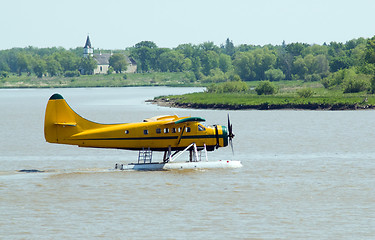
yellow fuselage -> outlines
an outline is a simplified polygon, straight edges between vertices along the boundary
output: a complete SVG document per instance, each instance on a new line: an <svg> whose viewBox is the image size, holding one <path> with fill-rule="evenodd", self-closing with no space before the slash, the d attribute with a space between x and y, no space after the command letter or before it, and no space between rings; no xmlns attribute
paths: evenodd
<svg viewBox="0 0 375 240"><path fill-rule="evenodd" d="M83 147L96 147L109 148L132 149L136 150L140 149L165 150L171 147L172 149L182 149L194 142L198 147L202 147L205 145L209 148L217 145L222 147L226 145L223 138L223 127L218 126L218 144L214 127L203 127L200 123L194 122L176 124L172 123L168 124L168 121L156 122L146 122L122 124L111 125L84 131L73 135L68 138L64 139L61 143L77 145ZM68 129L70 126L66 126Z"/></svg>
<svg viewBox="0 0 375 240"><path fill-rule="evenodd" d="M74 112L60 94L55 94L50 99L47 105L45 119L45 137L47 142L54 143L77 145L83 147L114 148L135 150L146 149L150 149L156 151L176 150L183 149L193 143L200 147L206 146L208 150L213 150L217 147L224 147L228 145L228 135L226 127L218 125L213 127L205 127L199 122L205 119L187 117L167 116L148 119L143 122L118 124L101 124L93 122L83 118Z"/></svg>

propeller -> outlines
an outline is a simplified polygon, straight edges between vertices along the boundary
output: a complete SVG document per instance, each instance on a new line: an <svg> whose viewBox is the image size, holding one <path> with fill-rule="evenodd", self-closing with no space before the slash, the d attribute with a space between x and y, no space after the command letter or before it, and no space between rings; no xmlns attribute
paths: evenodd
<svg viewBox="0 0 375 240"><path fill-rule="evenodd" d="M233 145L232 139L233 139L235 135L233 133L232 123L231 125L229 114L227 115L228 117L228 132L229 130L228 135L229 140L231 147L233 155L234 154Z"/></svg>

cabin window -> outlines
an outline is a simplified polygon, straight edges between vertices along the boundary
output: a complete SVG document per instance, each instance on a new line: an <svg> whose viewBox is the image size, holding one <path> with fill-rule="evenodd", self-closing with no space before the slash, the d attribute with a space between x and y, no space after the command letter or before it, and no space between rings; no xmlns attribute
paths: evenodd
<svg viewBox="0 0 375 240"><path fill-rule="evenodd" d="M169 133L169 128L165 128L164 131L164 133Z"/></svg>
<svg viewBox="0 0 375 240"><path fill-rule="evenodd" d="M205 127L199 124L198 125L198 130L201 131L205 131L206 130Z"/></svg>
<svg viewBox="0 0 375 240"><path fill-rule="evenodd" d="M125 134L129 134L129 130L125 130Z"/></svg>
<svg viewBox="0 0 375 240"><path fill-rule="evenodd" d="M181 131L181 127L176 130L180 133Z"/></svg>
<svg viewBox="0 0 375 240"><path fill-rule="evenodd" d="M176 133L176 128L172 128L172 133Z"/></svg>
<svg viewBox="0 0 375 240"><path fill-rule="evenodd" d="M149 132L146 128L144 131L144 135L148 135Z"/></svg>
<svg viewBox="0 0 375 240"><path fill-rule="evenodd" d="M157 134L160 134L161 133L161 129L159 128L157 128L156 131Z"/></svg>
<svg viewBox="0 0 375 240"><path fill-rule="evenodd" d="M191 132L191 131L190 127L186 127L186 132Z"/></svg>

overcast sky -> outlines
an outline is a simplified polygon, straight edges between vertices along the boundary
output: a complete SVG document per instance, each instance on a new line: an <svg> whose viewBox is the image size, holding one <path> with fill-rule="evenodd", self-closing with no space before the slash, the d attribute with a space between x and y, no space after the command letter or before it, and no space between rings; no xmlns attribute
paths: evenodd
<svg viewBox="0 0 375 240"><path fill-rule="evenodd" d="M68 48L83 47L88 33L94 48L109 49L122 49L133 46L138 42L146 40L155 42L159 47L173 48L183 43L199 44L204 42L211 41L218 45L223 44L227 38L231 39L235 45L244 44L264 45L269 44L281 44L284 39L288 43L297 42L322 44L330 41L342 42L361 37L367 38L375 35L375 0L242 0L118 0L64 0L60 1L46 0L1 0L0 27L0 49L31 46L38 47L60 47Z"/></svg>

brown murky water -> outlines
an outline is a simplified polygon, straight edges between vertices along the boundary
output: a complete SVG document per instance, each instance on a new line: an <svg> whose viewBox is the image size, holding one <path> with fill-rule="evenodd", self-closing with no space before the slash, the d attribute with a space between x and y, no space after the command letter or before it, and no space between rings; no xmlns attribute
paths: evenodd
<svg viewBox="0 0 375 240"><path fill-rule="evenodd" d="M228 147L209 154L211 160L230 159L241 160L244 168L228 170L141 172L120 172L112 170L116 162L133 163L139 153L118 150L88 149L45 143L43 135L44 110L48 99L55 92L61 93L76 112L89 119L105 123L138 121L156 115L171 114L199 116L205 118L208 124L226 124L226 111L177 109L165 108L143 102L158 95L188 92L195 89L157 88L46 89L0 90L0 239L234 239L374 239L375 229L375 111L229 111L236 136L234 140L235 156ZM35 169L42 172L18 173L22 169ZM163 154L155 154L154 159L161 158Z"/></svg>

